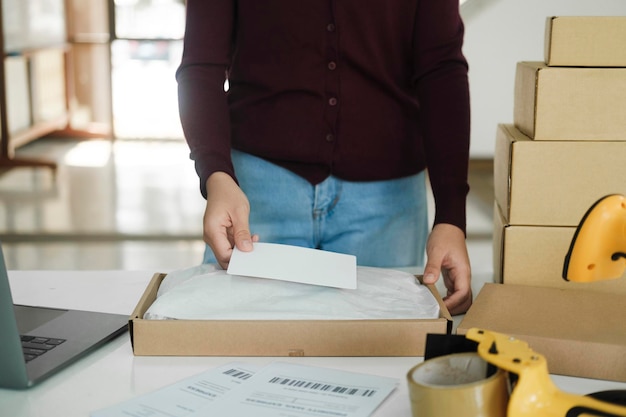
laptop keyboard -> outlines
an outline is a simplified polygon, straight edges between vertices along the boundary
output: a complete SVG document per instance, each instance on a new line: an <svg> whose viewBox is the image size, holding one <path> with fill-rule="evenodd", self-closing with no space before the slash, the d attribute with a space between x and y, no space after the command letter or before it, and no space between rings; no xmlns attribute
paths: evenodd
<svg viewBox="0 0 626 417"><path fill-rule="evenodd" d="M26 363L53 349L57 346L66 341L64 339L41 337L22 335L21 338L22 347Z"/></svg>

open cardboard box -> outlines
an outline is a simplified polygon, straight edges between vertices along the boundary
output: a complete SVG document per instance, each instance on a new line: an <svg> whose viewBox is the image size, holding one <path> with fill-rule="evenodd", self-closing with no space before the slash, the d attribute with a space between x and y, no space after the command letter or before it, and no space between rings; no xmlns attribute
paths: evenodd
<svg viewBox="0 0 626 417"><path fill-rule="evenodd" d="M134 354L140 356L348 356L424 356L426 333L451 333L452 319L434 285L426 285L440 304L440 316L435 319L369 320L144 320L144 314L154 301L160 284L166 275L157 273L152 279L131 316L129 323L130 336Z"/></svg>
<svg viewBox="0 0 626 417"><path fill-rule="evenodd" d="M478 294L473 304L457 328L457 334L464 334L471 328L475 327L503 333L527 342L534 351L546 357L550 373L572 376L620 381L626 381L626 320L624 320L624 295L581 290L569 290L522 285L487 283Z"/></svg>

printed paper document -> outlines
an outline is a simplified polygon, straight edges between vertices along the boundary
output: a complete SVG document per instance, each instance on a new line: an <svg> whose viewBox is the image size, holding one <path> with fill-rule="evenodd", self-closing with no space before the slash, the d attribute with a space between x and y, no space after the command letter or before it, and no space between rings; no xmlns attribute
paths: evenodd
<svg viewBox="0 0 626 417"><path fill-rule="evenodd" d="M117 405L92 413L91 417L184 417L205 406L220 399L252 376L260 368L255 365L234 362L208 371L153 392L135 398Z"/></svg>
<svg viewBox="0 0 626 417"><path fill-rule="evenodd" d="M277 362L262 369L238 389L232 392L224 399L196 412L193 416L218 416L295 417L327 416L340 417L368 417L396 387L398 382L396 379L337 370Z"/></svg>
<svg viewBox="0 0 626 417"><path fill-rule="evenodd" d="M375 410L398 385L398 379L325 368L315 367L277 361L262 368L250 364L234 362L213 369L158 390L92 413L90 417L195 417L202 416L309 417L313 416L356 417L369 417Z"/></svg>

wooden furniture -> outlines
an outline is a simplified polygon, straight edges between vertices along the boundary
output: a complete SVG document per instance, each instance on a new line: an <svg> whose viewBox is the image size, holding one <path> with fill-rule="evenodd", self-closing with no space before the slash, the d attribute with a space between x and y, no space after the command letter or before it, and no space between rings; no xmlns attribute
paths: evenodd
<svg viewBox="0 0 626 417"><path fill-rule="evenodd" d="M14 154L17 148L43 136L54 135L66 137L110 137L112 133L110 36L109 19L109 0L99 0L87 2L79 0L49 0L44 2L40 0L0 0L0 120L0 170L22 166L56 168L56 163L50 160L18 158Z"/></svg>
<svg viewBox="0 0 626 417"><path fill-rule="evenodd" d="M35 159L19 159L14 157L14 151L16 147L51 131L62 127L67 124L67 109L62 109L57 118L40 117L38 121L33 111L32 93L36 93L29 78L29 60L33 59L38 50L35 46L42 41L32 40L28 29L19 29L28 5L24 2L18 7L10 10L11 15L6 20L3 12L9 8L0 7L0 56L2 60L0 67L0 168L8 168L18 166L40 166L56 168L56 164L51 161ZM16 94L19 116L11 118L9 111L10 101L9 88L22 89L21 94ZM14 79L9 78L8 66L12 63L16 64L9 67L16 70ZM13 23L9 28L5 28L5 20ZM54 49L64 50L64 46L57 44ZM31 115L24 115L25 107L29 109ZM7 52L7 44L12 50ZM17 126L12 127L12 120Z"/></svg>

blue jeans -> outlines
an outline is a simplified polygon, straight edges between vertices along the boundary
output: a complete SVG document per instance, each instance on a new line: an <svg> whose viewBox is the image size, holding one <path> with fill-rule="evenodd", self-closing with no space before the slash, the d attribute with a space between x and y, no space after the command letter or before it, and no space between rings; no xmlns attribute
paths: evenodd
<svg viewBox="0 0 626 417"><path fill-rule="evenodd" d="M249 199L251 209L250 218L250 229L253 234L258 234L261 242L281 243L355 255L358 265L381 267L423 266L426 241L428 234L428 212L424 173L394 180L367 182L355 182L345 181L332 176L314 186L304 179L288 170L249 154L233 150L232 157L240 186ZM207 245L203 263L216 263L211 249Z"/></svg>

